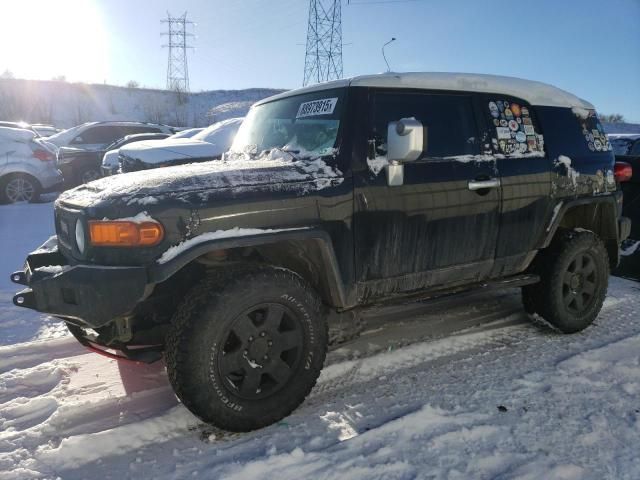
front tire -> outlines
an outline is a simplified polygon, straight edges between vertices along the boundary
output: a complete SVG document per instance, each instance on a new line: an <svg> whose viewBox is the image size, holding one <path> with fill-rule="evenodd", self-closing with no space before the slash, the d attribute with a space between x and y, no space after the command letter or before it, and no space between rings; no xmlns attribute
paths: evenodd
<svg viewBox="0 0 640 480"><path fill-rule="evenodd" d="M522 294L525 310L531 314L538 314L549 323L564 333L574 333L582 330L591 325L601 310L608 288L609 267L608 254L602 242L594 233L585 231L572 231L559 234L547 251L541 253L534 268L541 278L540 283L523 287Z"/></svg>
<svg viewBox="0 0 640 480"><path fill-rule="evenodd" d="M264 427L285 417L301 404L316 382L325 359L327 344L327 326L319 297L303 279L291 271L267 267L237 267L225 272L212 272L188 293L174 315L166 344L166 360L168 375L177 396L189 410L204 421L229 431L247 431Z"/></svg>

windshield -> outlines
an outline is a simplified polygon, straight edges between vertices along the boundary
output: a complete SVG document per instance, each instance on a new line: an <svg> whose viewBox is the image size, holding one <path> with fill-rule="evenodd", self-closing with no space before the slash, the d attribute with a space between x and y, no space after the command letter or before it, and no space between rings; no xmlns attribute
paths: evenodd
<svg viewBox="0 0 640 480"><path fill-rule="evenodd" d="M298 158L310 158L331 155L337 146L341 114L344 108L345 89L331 89L289 97L256 106L251 109L240 129L231 148L231 152L258 155L273 149L285 150Z"/></svg>
<svg viewBox="0 0 640 480"><path fill-rule="evenodd" d="M48 141L60 146L68 144L79 132L86 124L82 124L62 131L48 137Z"/></svg>

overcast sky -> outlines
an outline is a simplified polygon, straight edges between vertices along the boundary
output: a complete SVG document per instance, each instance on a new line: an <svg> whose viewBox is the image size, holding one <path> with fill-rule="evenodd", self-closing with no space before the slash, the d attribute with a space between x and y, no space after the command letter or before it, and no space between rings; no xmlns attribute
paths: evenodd
<svg viewBox="0 0 640 480"><path fill-rule="evenodd" d="M504 0L352 0L350 6L344 0L343 10L344 76L380 72L386 69L379 47L393 36L398 40L387 47L387 56L394 71L443 71L489 73L517 76L552 83L592 102L602 113L621 113L629 120L640 122L640 0L538 0L527 2ZM161 48L162 19L168 10L175 15L188 11L188 17L198 24L193 28L195 50L188 55L192 91L257 87L295 88L302 84L309 0L48 0L1 0L0 7L4 21L0 33L0 72L9 69L18 77L46 79L63 74L70 80L124 84L131 79L150 87L165 87L167 51Z"/></svg>

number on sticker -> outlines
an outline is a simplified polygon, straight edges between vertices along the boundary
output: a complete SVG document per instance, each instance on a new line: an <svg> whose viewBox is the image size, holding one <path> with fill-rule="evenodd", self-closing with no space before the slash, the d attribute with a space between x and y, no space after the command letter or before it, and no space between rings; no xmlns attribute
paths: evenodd
<svg viewBox="0 0 640 480"><path fill-rule="evenodd" d="M300 118L309 116L322 115L328 115L332 114L334 110L337 103L338 98L336 96L335 98L321 99L302 103L299 108L296 118Z"/></svg>

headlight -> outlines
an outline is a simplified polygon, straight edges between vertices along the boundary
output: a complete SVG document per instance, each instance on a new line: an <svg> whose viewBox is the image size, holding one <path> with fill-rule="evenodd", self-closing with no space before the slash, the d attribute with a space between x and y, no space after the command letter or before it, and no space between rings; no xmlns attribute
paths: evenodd
<svg viewBox="0 0 640 480"><path fill-rule="evenodd" d="M85 250L86 243L85 236L85 231L82 220L78 219L76 223L75 230L76 245L80 253L83 254Z"/></svg>

